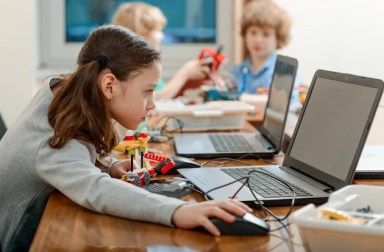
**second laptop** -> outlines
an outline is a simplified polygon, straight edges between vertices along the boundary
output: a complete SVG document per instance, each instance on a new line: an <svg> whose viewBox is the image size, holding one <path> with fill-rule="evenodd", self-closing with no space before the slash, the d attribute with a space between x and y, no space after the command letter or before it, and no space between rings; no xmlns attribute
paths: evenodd
<svg viewBox="0 0 384 252"><path fill-rule="evenodd" d="M286 56L278 55L276 62L269 93L268 101L265 109L263 123L255 132L251 133L186 133L174 135L175 149L177 154L185 157L202 158L209 158L228 157L237 158L249 153L254 154L261 158L271 158L281 150L282 143L284 134L284 130L288 112L298 64L298 60Z"/></svg>

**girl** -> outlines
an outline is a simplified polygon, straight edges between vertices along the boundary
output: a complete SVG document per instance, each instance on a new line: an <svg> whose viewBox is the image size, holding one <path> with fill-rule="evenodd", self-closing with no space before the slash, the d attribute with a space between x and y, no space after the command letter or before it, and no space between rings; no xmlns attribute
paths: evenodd
<svg viewBox="0 0 384 252"><path fill-rule="evenodd" d="M77 70L73 74L52 79L43 86L14 124L6 133L0 143L0 201L0 238L3 251L14 250L18 243L18 235L27 236L22 227L28 225L32 236L38 224L40 217L31 218L31 210L36 211L36 203L46 202L53 189L57 189L79 205L97 212L131 219L151 222L188 229L202 226L214 235L219 235L217 228L209 221L209 217L218 217L228 222L234 222L234 217L230 213L240 216L251 210L243 204L235 201L211 201L191 205L177 199L156 195L118 179L130 168L127 160L113 163L104 168L105 172L96 166L97 159L107 156L117 142L117 138L113 129L113 119L127 128L133 129L144 120L150 110L154 108L153 93L161 73L160 54L141 38L127 29L116 26L102 26L91 33L79 53Z"/></svg>

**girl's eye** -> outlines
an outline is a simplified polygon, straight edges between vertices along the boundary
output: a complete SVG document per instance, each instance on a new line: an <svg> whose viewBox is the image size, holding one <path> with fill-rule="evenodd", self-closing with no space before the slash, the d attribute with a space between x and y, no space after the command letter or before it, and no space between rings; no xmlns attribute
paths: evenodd
<svg viewBox="0 0 384 252"><path fill-rule="evenodd" d="M150 90L149 90L144 91L148 94L151 94L155 91L152 89Z"/></svg>

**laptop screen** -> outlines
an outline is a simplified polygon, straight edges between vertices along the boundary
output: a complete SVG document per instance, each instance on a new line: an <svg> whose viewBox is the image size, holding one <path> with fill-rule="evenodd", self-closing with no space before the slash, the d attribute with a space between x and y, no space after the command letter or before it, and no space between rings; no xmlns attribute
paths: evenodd
<svg viewBox="0 0 384 252"><path fill-rule="evenodd" d="M342 181L346 181L351 172L351 167L359 150L363 136L366 132L367 124L372 113L372 109L377 101L377 97L379 89L374 87L331 79L317 77L313 83L306 106L298 126L295 130L295 135L288 154L291 158L295 159L323 173L336 178Z"/></svg>
<svg viewBox="0 0 384 252"><path fill-rule="evenodd" d="M288 111L297 67L297 61L294 59L279 55L275 67L275 69L269 93L269 97L265 112L263 124L263 128L267 131L268 139L273 143L275 147L281 145L285 125L286 115Z"/></svg>

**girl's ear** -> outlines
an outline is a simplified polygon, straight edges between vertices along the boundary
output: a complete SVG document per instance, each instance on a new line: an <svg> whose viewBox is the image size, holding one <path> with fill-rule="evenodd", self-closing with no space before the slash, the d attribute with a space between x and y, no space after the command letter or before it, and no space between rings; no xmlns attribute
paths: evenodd
<svg viewBox="0 0 384 252"><path fill-rule="evenodd" d="M109 101L110 100L111 100L113 95L116 90L115 84L116 86L117 82L117 78L111 73L107 73L101 76L101 80L100 87L105 99Z"/></svg>

